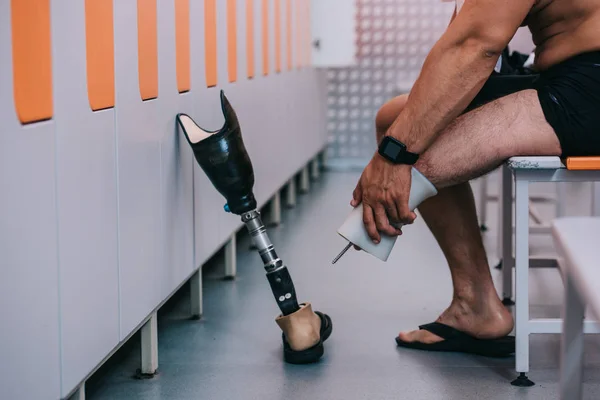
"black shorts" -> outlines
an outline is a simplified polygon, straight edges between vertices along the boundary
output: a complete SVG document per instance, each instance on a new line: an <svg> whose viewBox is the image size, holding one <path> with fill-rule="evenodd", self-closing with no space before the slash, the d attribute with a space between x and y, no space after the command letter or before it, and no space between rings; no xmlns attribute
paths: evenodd
<svg viewBox="0 0 600 400"><path fill-rule="evenodd" d="M553 128L561 144L563 157L572 156L600 156L600 51L575 56L538 74L516 75L493 74L467 109L469 111L491 101L516 92L529 89L536 90L544 114L547 121Z"/></svg>

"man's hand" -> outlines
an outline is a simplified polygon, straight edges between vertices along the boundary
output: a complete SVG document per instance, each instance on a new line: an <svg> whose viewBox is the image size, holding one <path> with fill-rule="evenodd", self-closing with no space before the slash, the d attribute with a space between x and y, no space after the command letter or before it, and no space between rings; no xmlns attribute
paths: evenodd
<svg viewBox="0 0 600 400"><path fill-rule="evenodd" d="M416 214L409 209L408 202L411 184L411 165L396 165L392 164L376 153L364 171L354 191L351 204L354 208L363 202L363 221L370 238L376 243L381 242L380 232L393 236L401 235L402 231L391 224L412 224L416 218Z"/></svg>

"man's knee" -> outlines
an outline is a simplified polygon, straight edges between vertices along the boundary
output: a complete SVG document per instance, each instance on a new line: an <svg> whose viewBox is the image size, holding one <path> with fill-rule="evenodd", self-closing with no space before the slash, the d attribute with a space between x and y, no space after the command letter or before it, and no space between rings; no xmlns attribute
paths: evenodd
<svg viewBox="0 0 600 400"><path fill-rule="evenodd" d="M405 95L398 96L390 100L383 105L379 110L376 116L375 122L376 128L376 133L378 141L385 133L390 127L394 122L405 106L408 99L408 94L403 94Z"/></svg>

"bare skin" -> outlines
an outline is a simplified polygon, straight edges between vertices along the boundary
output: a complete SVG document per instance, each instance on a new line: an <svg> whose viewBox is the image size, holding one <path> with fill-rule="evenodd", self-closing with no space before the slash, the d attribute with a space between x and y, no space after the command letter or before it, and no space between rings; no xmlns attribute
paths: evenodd
<svg viewBox="0 0 600 400"><path fill-rule="evenodd" d="M430 54L410 95L393 98L381 108L376 120L378 141L385 135L390 135L407 144L408 150L422 154L416 167L439 188L439 194L420 205L419 210L443 250L449 265L453 281L454 295L449 307L437 320L479 338L497 338L507 335L513 328L512 316L501 303L493 285L477 221L473 196L468 181L493 170L509 157L521 155L560 155L562 151L552 128L545 119L535 91L523 91L497 100L464 115L460 115L479 90L491 72L500 52L508 43L519 25L529 25L536 45L536 69L542 71L577 54L600 49L600 3L588 0L507 0L499 10L495 2L487 0L468 1ZM354 193L352 205L365 204L365 226L374 242L379 241L379 232L398 234L389 222L412 223L416 216L407 209L407 199L410 188L410 167L392 166L376 154L364 173ZM443 340L428 331L400 332L401 340L431 343Z"/></svg>
<svg viewBox="0 0 600 400"><path fill-rule="evenodd" d="M415 83L402 113L396 118L386 133L406 144L409 151L423 154L464 110L480 90L492 71L502 51L509 43L519 26L527 24L532 32L537 48L536 68L542 70L579 53L600 49L600 37L597 33L597 28L600 24L600 3L589 0L504 0L500 8L496 0L467 0L446 31L434 46L425 60L420 76ZM390 223L411 224L416 216L408 208L408 195L410 191L410 167L392 165L376 153L363 174L353 194L353 205L363 204L365 228L374 242L379 243L381 232L391 235L400 234Z"/></svg>
<svg viewBox="0 0 600 400"><path fill-rule="evenodd" d="M456 119L428 150L416 166L437 186L441 188L438 195L427 200L418 207L420 212L444 253L451 271L454 293L452 301L448 309L441 314L438 321L479 338L488 339L506 336L513 328L514 324L512 316L501 302L494 287L478 224L474 199L468 180L483 171L491 170L499 166L508 154L518 150L510 144L519 142L520 150L517 154L540 155L559 155L561 151L560 145L552 129L545 121L540 107L535 93L521 92L495 101ZM402 112L408 96L398 96L382 107L377 116L377 141L381 139L392 121ZM430 332L418 330L410 332L400 332L399 337L404 341L417 341L425 343L432 343L443 340ZM477 160L490 160L481 164L475 163L471 151L478 155ZM457 168L452 172L443 166L454 164ZM497 119L499 109L503 111L504 118ZM466 143L472 143L474 147L468 147ZM464 182L453 185L457 181ZM511 150L502 147L509 146Z"/></svg>

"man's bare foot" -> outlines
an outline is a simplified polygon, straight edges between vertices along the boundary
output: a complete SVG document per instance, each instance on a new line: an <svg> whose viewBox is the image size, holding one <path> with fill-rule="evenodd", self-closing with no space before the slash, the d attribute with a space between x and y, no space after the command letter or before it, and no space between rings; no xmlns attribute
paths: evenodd
<svg viewBox="0 0 600 400"><path fill-rule="evenodd" d="M455 298L449 308L438 318L437 322L447 325L472 336L479 339L495 339L507 336L512 330L514 326L514 321L510 313L496 296L490 296L491 298L486 301L467 301ZM418 342L426 344L430 344L440 342L444 340L438 336L425 330L417 330L408 332L400 332L399 339L405 342Z"/></svg>

